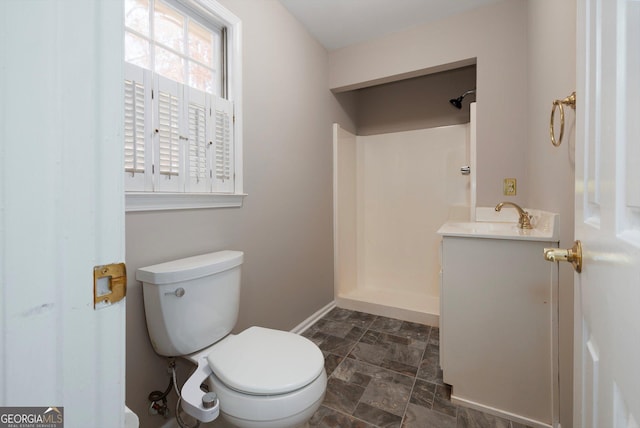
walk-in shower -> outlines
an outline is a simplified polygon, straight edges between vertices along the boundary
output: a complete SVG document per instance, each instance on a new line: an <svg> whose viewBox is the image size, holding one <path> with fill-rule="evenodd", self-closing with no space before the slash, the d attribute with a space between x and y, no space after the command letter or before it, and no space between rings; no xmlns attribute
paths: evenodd
<svg viewBox="0 0 640 428"><path fill-rule="evenodd" d="M472 89L465 92L460 96L456 98L448 100L452 105L458 109L462 109L462 102L464 98L468 95L475 94L476 90Z"/></svg>
<svg viewBox="0 0 640 428"><path fill-rule="evenodd" d="M438 325L440 313L440 238L436 231L448 220L468 221L475 206L475 147L475 104L469 110L470 122L429 128L369 135L355 135L335 124L334 129L334 268L335 301L338 307L430 325ZM471 173L466 176L460 174L460 165L470 165Z"/></svg>

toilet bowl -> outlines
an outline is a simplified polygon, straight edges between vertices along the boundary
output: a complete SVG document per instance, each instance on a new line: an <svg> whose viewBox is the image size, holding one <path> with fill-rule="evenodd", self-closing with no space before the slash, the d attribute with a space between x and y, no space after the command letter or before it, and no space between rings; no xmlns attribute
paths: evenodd
<svg viewBox="0 0 640 428"><path fill-rule="evenodd" d="M327 382L323 357L317 346L304 337L291 333L253 326L237 335L230 335L209 348L185 357L197 365L207 365L204 370L195 372L189 380L198 390L191 401L200 404L203 394L198 386L205 381L210 389L216 393L220 404L220 412L224 419L239 427L254 427L279 428L300 426L310 419L323 400Z"/></svg>
<svg viewBox="0 0 640 428"><path fill-rule="evenodd" d="M240 270L244 253L236 251L222 251L142 268L137 271L136 278L143 282L143 288L147 326L154 349L159 355L185 358L197 366L195 371L184 384L181 391L183 411L203 422L210 422L220 415L230 423L241 428L286 428L300 426L307 422L319 407L324 397L327 381L322 352L312 341L293 333L259 327L251 327L238 334L229 334L236 322L239 304ZM208 394L200 387L204 382L215 395Z"/></svg>

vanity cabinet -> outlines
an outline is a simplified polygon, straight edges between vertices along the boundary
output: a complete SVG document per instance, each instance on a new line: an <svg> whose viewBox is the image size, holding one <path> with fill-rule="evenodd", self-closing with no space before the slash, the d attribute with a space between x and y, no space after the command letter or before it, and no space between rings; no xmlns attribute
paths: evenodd
<svg viewBox="0 0 640 428"><path fill-rule="evenodd" d="M557 263L546 262L543 258L543 248L558 246L558 242L551 237L537 236L533 239L514 230L514 237L507 234L496 237L487 229L484 234L448 232L443 225L441 247L442 262L441 279L441 352L440 361L445 383L452 385L452 401L532 426L557 426L558 410L558 309L557 300L558 272Z"/></svg>

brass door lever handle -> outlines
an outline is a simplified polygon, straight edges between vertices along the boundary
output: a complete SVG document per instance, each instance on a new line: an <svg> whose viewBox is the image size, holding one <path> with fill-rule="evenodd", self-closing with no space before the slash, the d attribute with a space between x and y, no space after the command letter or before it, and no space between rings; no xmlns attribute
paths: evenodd
<svg viewBox="0 0 640 428"><path fill-rule="evenodd" d="M544 256L545 260L552 262L566 261L572 263L574 268L577 273L581 273L582 265L582 247L581 242L577 239L571 249L548 248L544 248Z"/></svg>

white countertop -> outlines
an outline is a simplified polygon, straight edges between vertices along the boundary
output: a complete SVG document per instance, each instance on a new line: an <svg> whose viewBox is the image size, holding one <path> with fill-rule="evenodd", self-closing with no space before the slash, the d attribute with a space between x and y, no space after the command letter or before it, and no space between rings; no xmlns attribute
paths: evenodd
<svg viewBox="0 0 640 428"><path fill-rule="evenodd" d="M518 216L516 210L512 208L504 208L499 214L492 208L478 208L476 212L477 221L471 222L450 221L442 225L437 233L442 236L469 237L489 239L524 240L559 242L559 233L558 229L559 215L544 211L524 208L532 217L533 229L519 229L518 224Z"/></svg>

